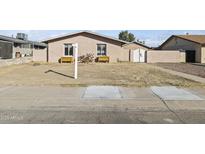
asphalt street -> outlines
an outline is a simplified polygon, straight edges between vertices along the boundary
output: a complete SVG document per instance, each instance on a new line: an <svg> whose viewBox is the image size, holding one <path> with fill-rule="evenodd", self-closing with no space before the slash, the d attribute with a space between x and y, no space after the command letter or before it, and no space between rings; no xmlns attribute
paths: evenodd
<svg viewBox="0 0 205 154"><path fill-rule="evenodd" d="M62 87L44 86L40 87L16 86L10 86L6 87L0 87L0 123L9 123L13 124L17 123L24 124L165 124L182 124L205 123L205 89L183 89L188 92L202 99L197 100L164 100L152 92L151 88L138 88L116 87L107 88L103 86L103 90L90 87Z"/></svg>

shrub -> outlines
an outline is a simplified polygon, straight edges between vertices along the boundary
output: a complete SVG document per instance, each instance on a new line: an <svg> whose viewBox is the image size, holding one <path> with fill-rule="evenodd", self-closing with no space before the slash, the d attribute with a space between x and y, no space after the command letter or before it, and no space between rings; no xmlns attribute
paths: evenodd
<svg viewBox="0 0 205 154"><path fill-rule="evenodd" d="M87 55L83 55L79 57L79 61L82 63L90 63L94 62L94 54L90 53L85 54Z"/></svg>

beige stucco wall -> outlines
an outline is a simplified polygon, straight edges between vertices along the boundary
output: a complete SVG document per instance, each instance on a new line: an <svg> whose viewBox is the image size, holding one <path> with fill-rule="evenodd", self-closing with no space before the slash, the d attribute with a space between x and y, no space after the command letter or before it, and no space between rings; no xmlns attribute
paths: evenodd
<svg viewBox="0 0 205 154"><path fill-rule="evenodd" d="M107 56L111 57L110 58L110 62L125 61L129 61L129 50L127 49L122 48L122 44L119 42L111 40L106 39L101 37L85 34L80 34L82 35L77 35L75 36L62 39L59 39L48 43L48 61L51 62L59 62L57 61L61 58L60 57L64 56L64 44L73 43L78 43L79 55L84 55L88 53L93 53L96 58L97 56L97 44L106 44L107 46Z"/></svg>
<svg viewBox="0 0 205 154"><path fill-rule="evenodd" d="M185 63L186 61L186 52L184 52L180 51L180 62L181 62Z"/></svg>
<svg viewBox="0 0 205 154"><path fill-rule="evenodd" d="M205 47L202 47L201 50L201 62L204 63L205 63Z"/></svg>
<svg viewBox="0 0 205 154"><path fill-rule="evenodd" d="M195 61L200 63L201 61L201 48L200 44L195 43L193 42L178 38L174 37L176 38L173 38L165 44L162 48L162 50L181 50L179 49L188 50L195 50L196 54L195 57Z"/></svg>
<svg viewBox="0 0 205 154"><path fill-rule="evenodd" d="M146 59L147 63L175 63L184 62L185 60L185 54L186 53L175 50L149 50L148 52L147 50L146 56L147 54Z"/></svg>
<svg viewBox="0 0 205 154"><path fill-rule="evenodd" d="M34 49L33 52L33 61L36 62L47 62L47 49L46 48L44 49Z"/></svg>

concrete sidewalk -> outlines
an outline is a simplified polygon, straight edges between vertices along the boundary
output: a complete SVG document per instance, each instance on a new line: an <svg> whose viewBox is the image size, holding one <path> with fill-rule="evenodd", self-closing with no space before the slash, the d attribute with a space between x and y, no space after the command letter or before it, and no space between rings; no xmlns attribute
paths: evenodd
<svg viewBox="0 0 205 154"><path fill-rule="evenodd" d="M142 108L146 109L149 108L161 109L165 109L163 105L161 104L161 100L153 94L150 88L132 88L118 87L121 97L118 99L111 99L91 98L83 97L86 91L86 87L43 87L24 87L21 86L17 87L4 87L0 88L1 93L0 94L0 103L1 109L14 109L12 108L18 109L27 108L50 107L73 107L77 108L81 106L94 109L95 107L103 110L105 108L123 108L121 107L133 109Z"/></svg>
<svg viewBox="0 0 205 154"><path fill-rule="evenodd" d="M119 92L121 97L116 99L92 98L84 97L86 91L86 87L44 87L29 87L19 86L12 87L0 87L0 123L205 123L205 100L195 101L167 101L165 102L153 93L150 88L136 88L118 87ZM185 89L205 99L205 89Z"/></svg>

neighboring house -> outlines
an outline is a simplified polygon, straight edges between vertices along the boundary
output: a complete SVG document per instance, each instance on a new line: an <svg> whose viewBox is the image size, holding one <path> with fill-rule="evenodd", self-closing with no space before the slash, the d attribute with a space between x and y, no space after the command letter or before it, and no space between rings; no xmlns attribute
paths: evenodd
<svg viewBox="0 0 205 154"><path fill-rule="evenodd" d="M205 63L205 35L173 35L164 42L159 48L161 50L177 50L184 51L186 56L186 62L192 62Z"/></svg>
<svg viewBox="0 0 205 154"><path fill-rule="evenodd" d="M77 43L78 45L78 50L79 56L84 55L88 53L90 53L94 54L95 59L96 58L100 56L108 56L111 62L128 61L132 61L136 60L137 63L137 59L132 56L137 56L137 54L132 54L132 50L137 50L137 48L141 48L146 50L149 48L144 45L136 42L131 43L124 41L111 37L103 35L88 31L80 31L82 32L78 32L45 40L42 42L48 44L48 51L43 53L44 52L38 52L38 54L34 54L35 59L37 60L39 59L50 62L58 62L61 57L70 56L74 56L74 52L73 49L72 44Z"/></svg>
<svg viewBox="0 0 205 154"><path fill-rule="evenodd" d="M27 35L22 33L18 33L16 38L12 37L11 37L0 35L0 58L3 59L10 59L15 58L28 56L32 56L34 51L46 51L47 49L47 45L44 43L37 42L33 41L29 41L27 38Z"/></svg>

